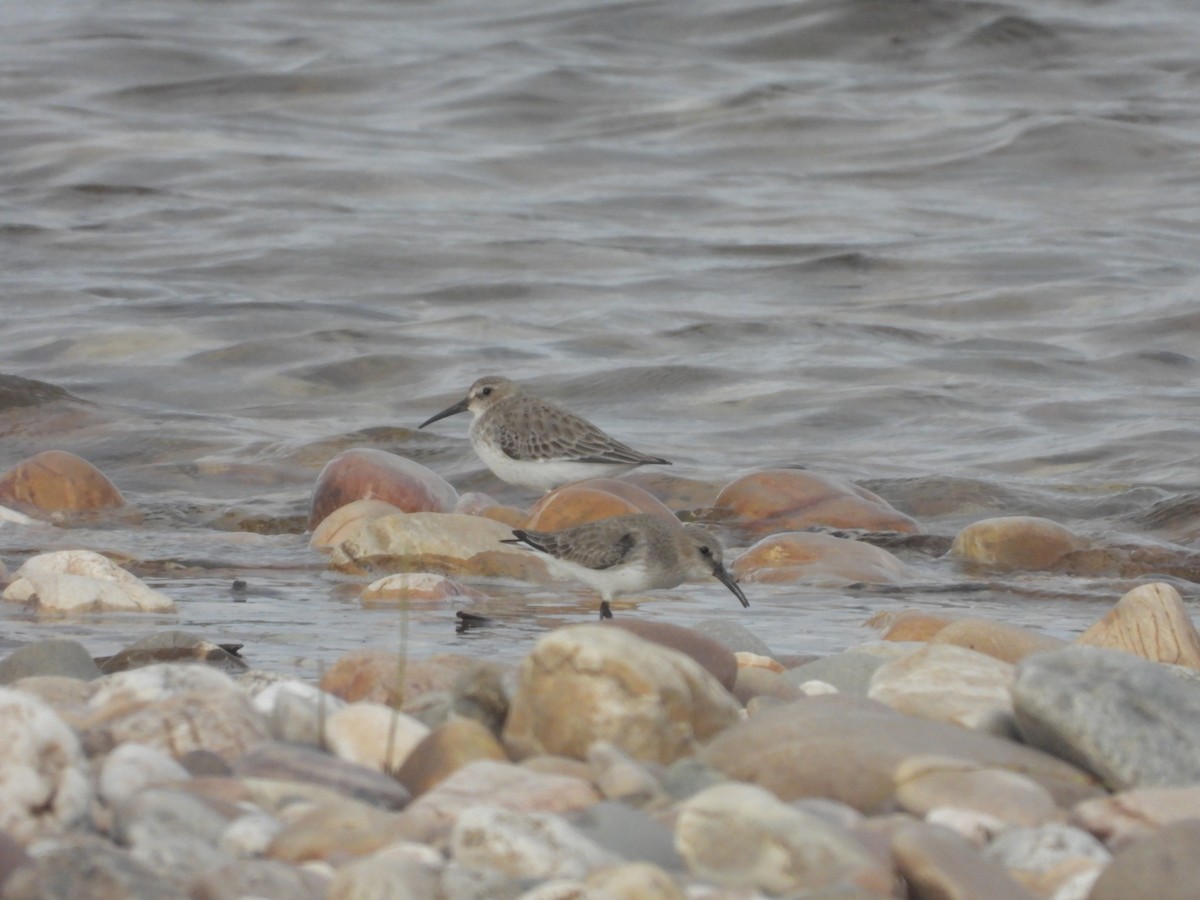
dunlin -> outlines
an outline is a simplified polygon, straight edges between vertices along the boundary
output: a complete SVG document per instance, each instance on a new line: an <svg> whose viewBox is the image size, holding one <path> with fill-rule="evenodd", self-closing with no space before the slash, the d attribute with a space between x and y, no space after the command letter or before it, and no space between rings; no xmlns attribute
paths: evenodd
<svg viewBox="0 0 1200 900"><path fill-rule="evenodd" d="M697 525L676 526L648 514L636 513L590 522L555 532L540 532L517 529L509 543L527 545L546 559L549 566L586 584L602 595L601 617L610 617L610 602L614 596L676 586L689 579L711 576L719 580L748 608L748 601L734 578L723 566L721 545L709 531Z"/></svg>
<svg viewBox="0 0 1200 900"><path fill-rule="evenodd" d="M464 399L433 416L421 424L420 428L446 417L469 410L474 416L469 432L471 443L478 456L495 475L505 482L543 493L566 483L586 478L611 476L645 464L671 464L668 460L642 453L613 438L586 420L559 406L524 392L517 384L503 377L487 376L475 381Z"/></svg>

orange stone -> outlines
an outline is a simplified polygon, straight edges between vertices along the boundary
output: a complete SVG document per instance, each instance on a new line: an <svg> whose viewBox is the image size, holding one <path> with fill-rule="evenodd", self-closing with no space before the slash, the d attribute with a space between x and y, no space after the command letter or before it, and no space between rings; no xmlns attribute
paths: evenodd
<svg viewBox="0 0 1200 900"><path fill-rule="evenodd" d="M917 533L924 531L914 520L893 508L879 496L844 479L799 470L775 469L753 473L728 484L716 498L715 507L734 515L736 527L749 538L787 531L798 531L820 526L838 528Z"/></svg>
<svg viewBox="0 0 1200 900"><path fill-rule="evenodd" d="M918 575L906 564L885 550L859 541L810 532L788 532L763 538L734 560L730 569L739 580L750 582L783 583L806 581L811 583L840 584L863 582L888 584L914 580Z"/></svg>
<svg viewBox="0 0 1200 900"><path fill-rule="evenodd" d="M34 514L40 513L85 512L125 507L125 500L109 479L92 464L72 453L50 449L20 462L0 477L0 504Z"/></svg>
<svg viewBox="0 0 1200 900"><path fill-rule="evenodd" d="M525 528L540 531L555 531L597 520L633 513L647 513L677 525L680 521L664 504L646 491L630 483L614 479L597 478L576 482L557 488L541 498L530 511Z"/></svg>
<svg viewBox="0 0 1200 900"><path fill-rule="evenodd" d="M312 496L308 525L310 531L335 510L356 500L379 499L391 504L404 512L450 512L455 508L458 498L456 490L440 476L419 463L397 455L374 449L352 449L339 454L326 465L318 477Z"/></svg>
<svg viewBox="0 0 1200 900"><path fill-rule="evenodd" d="M944 617L928 614L915 610L882 611L870 617L865 623L868 627L885 629L881 636L882 640L904 642L910 641L919 642L928 641L941 630L948 626L953 620Z"/></svg>
<svg viewBox="0 0 1200 900"><path fill-rule="evenodd" d="M1071 555L1089 547L1090 542L1072 532L1064 526L1049 519L1027 516L1012 516L986 519L968 525L956 537L948 554L970 566L995 571L1051 571L1058 567Z"/></svg>

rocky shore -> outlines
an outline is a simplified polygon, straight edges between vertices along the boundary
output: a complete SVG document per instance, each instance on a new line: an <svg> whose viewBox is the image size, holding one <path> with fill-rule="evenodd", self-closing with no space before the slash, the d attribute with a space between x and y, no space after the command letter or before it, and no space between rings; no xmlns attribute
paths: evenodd
<svg viewBox="0 0 1200 900"><path fill-rule="evenodd" d="M313 684L250 668L233 648L180 632L162 632L101 660L71 639L30 643L0 660L0 894L5 898L445 898L691 898L1163 900L1195 897L1200 872L1200 638L1173 584L1145 577L1092 626L1069 641L1004 622L902 611L874 619L879 638L818 659L778 655L766 637L728 619L674 625L630 616L550 630L515 664L445 653L421 659L371 648L346 654ZM455 580L480 574L545 582L534 558L495 542L517 520L548 529L633 508L676 518L687 483L656 496L628 482L571 484L524 512L446 490L412 462L383 456L354 456L322 474L313 495L313 545L334 567L363 578L365 603L400 603L472 590ZM920 525L866 491L808 474L779 471L754 475L701 500L748 548L733 564L743 582L819 578L884 582L907 578L908 562L877 545L809 531L804 509L831 527L924 538ZM1100 546L1045 520L1016 518L975 523L941 549L955 566L1145 570L1162 563L1164 545ZM170 600L103 556L74 549L30 556L8 577L4 597L44 616L101 610L169 609ZM9 475L7 502L36 494L34 482ZM378 463L406 490L378 490ZM1173 572L1187 569L1191 551L1179 547Z"/></svg>

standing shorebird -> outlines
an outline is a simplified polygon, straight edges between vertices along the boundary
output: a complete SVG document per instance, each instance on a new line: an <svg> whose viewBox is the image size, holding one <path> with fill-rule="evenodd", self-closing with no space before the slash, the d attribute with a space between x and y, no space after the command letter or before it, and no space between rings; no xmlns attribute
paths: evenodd
<svg viewBox="0 0 1200 900"><path fill-rule="evenodd" d="M721 545L709 531L698 525L690 524L679 527L646 513L635 513L590 522L555 532L541 532L515 529L514 538L503 542L526 545L545 558L549 566L591 587L601 595L601 618L611 618L610 601L617 595L674 587L689 579L711 576L719 580L748 608L749 603L735 579L723 566Z"/></svg>
<svg viewBox="0 0 1200 900"><path fill-rule="evenodd" d="M644 464L671 464L668 460L639 452L611 437L589 422L561 407L526 393L512 381L497 375L479 378L472 386L464 399L426 420L420 428L446 417L470 410L474 417L469 432L471 444L479 457L496 476L507 483L544 493L564 483L588 478L612 476Z"/></svg>

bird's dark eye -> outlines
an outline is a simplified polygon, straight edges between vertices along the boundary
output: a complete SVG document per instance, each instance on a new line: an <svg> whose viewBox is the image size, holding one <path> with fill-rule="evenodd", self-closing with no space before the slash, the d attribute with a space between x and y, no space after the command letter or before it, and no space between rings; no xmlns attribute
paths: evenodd
<svg viewBox="0 0 1200 900"><path fill-rule="evenodd" d="M486 397L491 395L493 391L493 388L489 386L490 387L485 387L480 390L480 396Z"/></svg>

